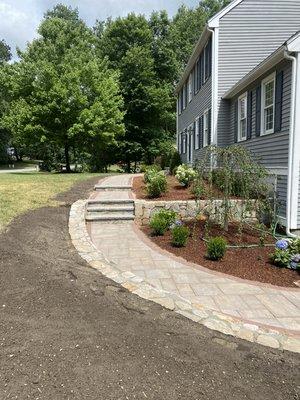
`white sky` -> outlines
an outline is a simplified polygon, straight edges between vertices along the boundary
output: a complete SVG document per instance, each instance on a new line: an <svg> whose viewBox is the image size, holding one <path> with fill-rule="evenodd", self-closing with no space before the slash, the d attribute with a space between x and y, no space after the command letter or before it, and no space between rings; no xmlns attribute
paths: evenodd
<svg viewBox="0 0 300 400"><path fill-rule="evenodd" d="M91 27L97 19L103 20L110 16L114 17L127 15L130 12L143 13L148 15L154 10L166 9L170 15L173 15L182 3L188 6L194 6L198 4L200 0L152 0L148 1L144 0L0 0L0 40L3 39L12 47L13 53L17 46L24 50L27 41L31 41L36 35L36 30L42 18L45 11L60 2L74 7L78 7L81 16Z"/></svg>

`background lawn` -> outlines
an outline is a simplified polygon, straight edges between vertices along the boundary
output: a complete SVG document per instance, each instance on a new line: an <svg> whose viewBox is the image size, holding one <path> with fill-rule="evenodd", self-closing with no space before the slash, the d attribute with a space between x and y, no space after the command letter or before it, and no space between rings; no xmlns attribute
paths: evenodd
<svg viewBox="0 0 300 400"><path fill-rule="evenodd" d="M76 182L99 176L99 179L106 174L78 173L68 174L42 173L35 172L31 173L8 173L0 174L0 231L6 225L10 223L13 218L20 214L29 210L45 206L55 206L60 203L54 198L57 194L68 190Z"/></svg>

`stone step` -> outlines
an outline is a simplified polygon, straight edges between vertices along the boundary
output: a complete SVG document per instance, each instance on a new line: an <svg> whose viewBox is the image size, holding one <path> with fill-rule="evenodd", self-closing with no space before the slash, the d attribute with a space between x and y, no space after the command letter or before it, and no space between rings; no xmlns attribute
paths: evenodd
<svg viewBox="0 0 300 400"><path fill-rule="evenodd" d="M86 214L86 221L100 221L107 222L112 221L110 222L127 221L133 221L134 219L134 215L129 213L125 214L113 213L105 213L107 214L101 213L96 213L92 212Z"/></svg>
<svg viewBox="0 0 300 400"><path fill-rule="evenodd" d="M121 212L119 213L129 212L133 213L134 211L134 206L132 205L126 205L126 204L123 206L119 204L115 205L111 204L107 205L97 204L95 205L88 205L86 210L88 211L86 212L94 212L103 213L105 212L110 213Z"/></svg>
<svg viewBox="0 0 300 400"><path fill-rule="evenodd" d="M111 186L95 185L94 188L97 191L118 191L127 190L131 190L131 185L125 185L115 186Z"/></svg>
<svg viewBox="0 0 300 400"><path fill-rule="evenodd" d="M118 205L132 205L134 204L134 200L132 199L95 199L89 199L87 203L87 206L92 205L113 205L111 206Z"/></svg>

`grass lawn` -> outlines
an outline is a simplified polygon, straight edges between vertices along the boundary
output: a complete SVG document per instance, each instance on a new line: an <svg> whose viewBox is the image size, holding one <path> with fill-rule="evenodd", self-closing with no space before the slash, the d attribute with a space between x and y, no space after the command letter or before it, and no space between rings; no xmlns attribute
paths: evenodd
<svg viewBox="0 0 300 400"><path fill-rule="evenodd" d="M45 206L55 206L60 203L52 198L58 193L66 191L74 184L79 181L98 176L102 174L83 173L71 174L65 174L43 173L34 172L32 173L15 173L11 174L7 173L0 174L0 230L6 225L10 223L13 218L20 214L29 210Z"/></svg>

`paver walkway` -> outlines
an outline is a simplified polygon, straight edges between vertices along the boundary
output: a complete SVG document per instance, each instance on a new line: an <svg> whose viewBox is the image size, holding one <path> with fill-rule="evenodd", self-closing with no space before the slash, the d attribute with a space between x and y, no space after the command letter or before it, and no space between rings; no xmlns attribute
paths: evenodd
<svg viewBox="0 0 300 400"><path fill-rule="evenodd" d="M89 227L90 234L94 244L103 254L106 258L116 264L119 269L132 272L153 286L176 294L190 301L197 302L210 309L262 325L281 329L285 329L300 333L300 289L288 289L272 287L267 285L251 283L216 273L204 268L193 268L190 264L163 251L150 243L139 231L134 222L110 223L92 222ZM127 199L133 196L131 191L102 191L93 194L93 198L102 199ZM100 183L104 186L125 185L132 183L132 175L122 175L107 178Z"/></svg>

